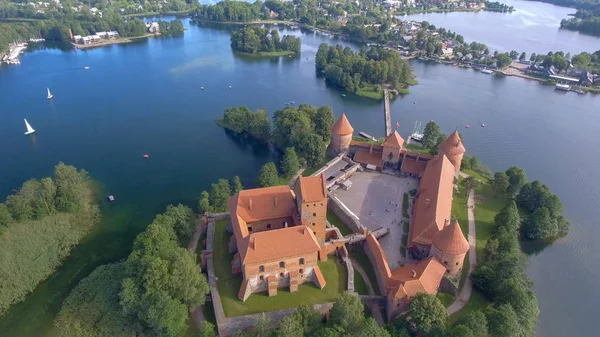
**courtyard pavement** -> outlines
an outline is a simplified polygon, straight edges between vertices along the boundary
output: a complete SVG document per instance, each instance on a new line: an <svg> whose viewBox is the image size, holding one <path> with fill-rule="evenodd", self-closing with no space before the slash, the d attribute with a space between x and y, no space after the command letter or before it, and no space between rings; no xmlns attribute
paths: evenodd
<svg viewBox="0 0 600 337"><path fill-rule="evenodd" d="M398 268L404 261L400 253L401 239L403 234L402 219L402 202L404 193L417 188L417 178L402 177L373 172L357 172L349 179L352 183L352 187L348 190L337 189L334 193L353 213L359 217L361 223L370 230L374 230L384 227L390 228L390 234L381 238L379 242L385 253L390 269Z"/></svg>

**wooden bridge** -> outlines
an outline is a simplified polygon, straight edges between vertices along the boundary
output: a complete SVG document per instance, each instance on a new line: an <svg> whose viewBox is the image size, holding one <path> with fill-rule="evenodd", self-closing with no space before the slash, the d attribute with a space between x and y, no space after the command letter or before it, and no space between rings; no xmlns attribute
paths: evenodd
<svg viewBox="0 0 600 337"><path fill-rule="evenodd" d="M385 129L385 134L386 138L388 136L392 133L391 116L390 104L389 91L388 89L384 89L384 109Z"/></svg>

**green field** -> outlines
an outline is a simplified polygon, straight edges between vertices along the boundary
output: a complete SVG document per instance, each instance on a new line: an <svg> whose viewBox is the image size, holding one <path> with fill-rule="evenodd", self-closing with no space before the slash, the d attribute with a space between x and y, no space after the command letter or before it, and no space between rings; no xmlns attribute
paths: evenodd
<svg viewBox="0 0 600 337"><path fill-rule="evenodd" d="M231 272L231 261L233 255L229 253L227 244L230 236L225 229L228 220L216 222L214 249L213 253L215 273L218 278L217 284L223 307L226 316L230 317L272 311L296 307L301 304L313 304L333 302L338 294L346 291L347 273L345 267L336 263L336 258L331 258L327 261L318 263L327 283L323 289L319 289L312 283L301 284L297 292L291 293L285 288L279 288L277 296L269 297L266 292L251 295L246 302L240 301L237 296L242 280L241 276L233 276Z"/></svg>
<svg viewBox="0 0 600 337"><path fill-rule="evenodd" d="M354 272L354 286L355 292L356 292L360 295L369 295L368 292L368 288L365 281L364 280L360 274L355 269Z"/></svg>
<svg viewBox="0 0 600 337"><path fill-rule="evenodd" d="M405 148L413 152L415 152L425 154L430 154L429 149L425 148L419 144L412 143L410 144L405 144L404 147Z"/></svg>
<svg viewBox="0 0 600 337"><path fill-rule="evenodd" d="M327 219L329 223L338 228L343 236L353 234L353 231L345 225L342 221L332 210L328 209L327 212Z"/></svg>
<svg viewBox="0 0 600 337"><path fill-rule="evenodd" d="M363 97L379 100L380 100L384 98L383 89L378 85L368 85L364 87L361 87L357 90L356 95Z"/></svg>
<svg viewBox="0 0 600 337"><path fill-rule="evenodd" d="M363 248L361 244L354 244L349 247L349 255L353 262L358 263L365 271L374 290L376 294L380 294L379 288L376 277L374 269L365 253Z"/></svg>

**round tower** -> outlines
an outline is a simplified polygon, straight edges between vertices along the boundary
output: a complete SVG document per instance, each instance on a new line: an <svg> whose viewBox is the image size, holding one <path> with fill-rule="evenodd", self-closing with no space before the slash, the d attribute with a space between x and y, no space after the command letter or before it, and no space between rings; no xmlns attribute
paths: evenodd
<svg viewBox="0 0 600 337"><path fill-rule="evenodd" d="M439 153L444 155L448 158L455 168L455 172L459 173L464 153L466 152L461 140L459 133L455 130L445 141L440 144L439 149Z"/></svg>
<svg viewBox="0 0 600 337"><path fill-rule="evenodd" d="M331 131L331 141L328 147L328 154L331 156L335 156L342 152L348 152L352 138L352 135L354 130L350 124L345 114L342 114L338 120L334 124Z"/></svg>
<svg viewBox="0 0 600 337"><path fill-rule="evenodd" d="M458 222L456 220L447 225L440 231L434 234L432 241L432 245L430 255L436 258L443 264L446 269L448 274L453 275L459 275L462 269L464 258L470 247L469 243L463 234Z"/></svg>

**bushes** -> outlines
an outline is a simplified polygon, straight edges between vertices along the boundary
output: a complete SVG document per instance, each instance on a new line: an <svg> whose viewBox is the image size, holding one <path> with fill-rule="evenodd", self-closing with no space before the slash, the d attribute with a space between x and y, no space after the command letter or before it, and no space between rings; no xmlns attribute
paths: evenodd
<svg viewBox="0 0 600 337"><path fill-rule="evenodd" d="M55 270L69 254L72 247L76 245L99 221L99 208L89 203L87 184L87 175L85 171L78 171L73 167L61 163L56 166L54 179L46 178L39 181L33 179L26 182L16 194L8 197L6 205L0 203L0 296L0 314L2 314L13 304L20 301L42 281L52 274Z"/></svg>
<svg viewBox="0 0 600 337"><path fill-rule="evenodd" d="M409 217L408 211L409 205L409 198L408 193L404 193L403 197L402 206L402 213L404 218L408 219Z"/></svg>

